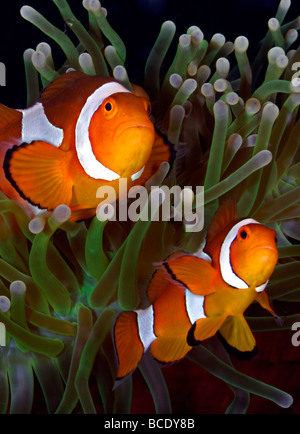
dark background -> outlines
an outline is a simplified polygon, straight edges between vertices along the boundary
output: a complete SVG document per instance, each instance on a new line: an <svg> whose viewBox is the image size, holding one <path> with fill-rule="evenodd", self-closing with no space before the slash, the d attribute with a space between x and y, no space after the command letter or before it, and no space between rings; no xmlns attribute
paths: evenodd
<svg viewBox="0 0 300 434"><path fill-rule="evenodd" d="M210 39L213 34L219 32L224 34L227 40L233 40L240 35L246 35L250 40L250 55L256 53L257 45L266 33L268 19L275 15L280 0L185 0L180 2L172 0L107 0L102 2L102 6L107 7L109 22L125 42L127 49L127 58L126 65L131 81L135 81L142 76L143 70L147 56L158 34L161 25L165 20L170 19L176 23L177 31L173 48L174 53L178 38L190 25L198 25L204 33L206 39ZM64 60L64 56L59 48L31 24L23 19L19 12L22 5L26 4L26 0L12 0L2 5L0 17L0 61L6 65L7 73L7 86L0 88L0 102L14 108L24 108L26 103L26 93L23 60L23 53L26 48L35 48L38 43L42 41L50 42L53 49L56 66L59 67ZM73 34L66 27L56 7L51 0L27 0L27 4L35 8L61 29ZM69 0L69 4L77 17L86 25L87 21L87 12L83 9L81 0ZM299 0L294 0L286 20L294 19L300 11Z"/></svg>

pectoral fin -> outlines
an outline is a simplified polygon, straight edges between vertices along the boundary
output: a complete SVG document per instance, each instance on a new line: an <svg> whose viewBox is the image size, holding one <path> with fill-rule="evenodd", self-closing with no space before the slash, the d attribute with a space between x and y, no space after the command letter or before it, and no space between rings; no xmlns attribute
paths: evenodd
<svg viewBox="0 0 300 434"><path fill-rule="evenodd" d="M222 325L226 319L226 315L221 315L223 316L218 316L206 318L202 318L196 321L191 328L188 334L187 342L192 346L194 346L203 341L215 335Z"/></svg>
<svg viewBox="0 0 300 434"><path fill-rule="evenodd" d="M265 309L269 311L274 317L278 317L277 316L271 306L269 298L266 292L264 291L259 293L258 293L256 297L256 301Z"/></svg>
<svg viewBox="0 0 300 434"><path fill-rule="evenodd" d="M191 348L188 344L186 340L186 335L182 334L182 335L177 334L176 336L175 334L171 336L161 336L156 339L151 345L150 350L153 357L157 360L163 363L171 363L179 360L185 356Z"/></svg>
<svg viewBox="0 0 300 434"><path fill-rule="evenodd" d="M4 167L6 176L14 187L22 197L32 204L42 208L52 210L59 205L64 204L69 205L72 195L72 185L69 168L70 160L70 153L65 152L45 142L40 141L36 141L29 144L24 144L20 146L15 146L7 152L4 163Z"/></svg>
<svg viewBox="0 0 300 434"><path fill-rule="evenodd" d="M256 297L256 301L265 309L271 313L274 317L276 321L279 326L282 326L283 322L283 321L275 312L272 307L268 296L266 292L264 291L259 293L258 293Z"/></svg>

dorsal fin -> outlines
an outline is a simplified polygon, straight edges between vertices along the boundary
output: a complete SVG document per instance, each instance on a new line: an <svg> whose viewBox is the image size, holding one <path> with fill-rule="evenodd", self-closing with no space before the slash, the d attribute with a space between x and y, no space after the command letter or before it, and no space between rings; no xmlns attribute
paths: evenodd
<svg viewBox="0 0 300 434"><path fill-rule="evenodd" d="M74 134L75 122L87 100L90 95L94 93L96 89L108 82L115 81L114 79L107 77L91 76L77 71L73 71L64 74L48 85L46 89L42 92L39 100L43 105L47 117L50 122L57 127L64 129L65 135Z"/></svg>
<svg viewBox="0 0 300 434"><path fill-rule="evenodd" d="M21 131L22 117L22 113L17 110L9 108L4 105L0 104L0 128L3 129L7 127L7 125L18 122L18 126Z"/></svg>
<svg viewBox="0 0 300 434"><path fill-rule="evenodd" d="M207 244L209 244L232 222L237 219L237 208L236 201L232 199L223 202L215 214L210 224L207 235Z"/></svg>
<svg viewBox="0 0 300 434"><path fill-rule="evenodd" d="M165 263L163 262L159 263L152 264L158 267L151 280L147 289L147 296L150 303L151 304L157 300L170 284L178 286L182 286L175 280L172 277L163 264ZM181 256L186 255L186 252L180 250L171 254L166 260L167 261Z"/></svg>
<svg viewBox="0 0 300 434"><path fill-rule="evenodd" d="M42 92L40 97L40 101L44 103L50 99L60 98L63 91L67 88L74 85L75 82L81 79L85 75L81 72L77 71L74 71L63 74L48 85Z"/></svg>
<svg viewBox="0 0 300 434"><path fill-rule="evenodd" d="M49 84L41 94L40 101L45 105L49 102L53 103L58 99L65 99L67 95L71 99L67 102L74 102L75 99L81 98L85 99L96 89L106 82L116 81L112 78L107 77L91 76L78 71L72 71L64 74L59 77Z"/></svg>

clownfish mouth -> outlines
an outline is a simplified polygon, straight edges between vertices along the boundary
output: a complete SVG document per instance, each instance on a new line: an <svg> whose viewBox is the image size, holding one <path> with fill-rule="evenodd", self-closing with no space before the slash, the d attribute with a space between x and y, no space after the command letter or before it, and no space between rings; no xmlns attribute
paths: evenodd
<svg viewBox="0 0 300 434"><path fill-rule="evenodd" d="M274 252L277 252L277 249L271 246L264 246L259 249L266 250L270 250Z"/></svg>
<svg viewBox="0 0 300 434"><path fill-rule="evenodd" d="M142 169L141 169L137 172L131 176L131 180L134 181L138 180L141 176L145 168L145 166L143 166Z"/></svg>
<svg viewBox="0 0 300 434"><path fill-rule="evenodd" d="M265 245L255 249L254 254L254 258L259 258L262 263L265 262L269 262L270 260L274 260L275 256L277 259L278 253L276 247L269 246L265 246Z"/></svg>
<svg viewBox="0 0 300 434"><path fill-rule="evenodd" d="M142 120L136 120L136 122L134 122L131 120L132 121L128 121L120 123L117 128L115 132L114 139L116 140L120 139L120 136L123 136L124 133L127 133L133 131L136 135L139 131L141 135L145 131L149 130L153 133L154 129L153 124L152 124L149 119L149 122Z"/></svg>
<svg viewBox="0 0 300 434"><path fill-rule="evenodd" d="M272 246L264 245L254 250L253 261L256 265L256 275L257 281L256 292L262 292L265 288L271 275L273 272L277 262L278 258L278 253L276 247Z"/></svg>

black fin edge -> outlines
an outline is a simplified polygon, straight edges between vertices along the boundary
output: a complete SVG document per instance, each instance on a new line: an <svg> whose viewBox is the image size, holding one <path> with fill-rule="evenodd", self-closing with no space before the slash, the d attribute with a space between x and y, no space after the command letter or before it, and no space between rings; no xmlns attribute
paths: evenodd
<svg viewBox="0 0 300 434"><path fill-rule="evenodd" d="M197 346L202 343L202 341L196 340L194 334L194 333L196 326L196 321L191 327L187 335L187 341L188 345L192 347Z"/></svg>
<svg viewBox="0 0 300 434"><path fill-rule="evenodd" d="M177 278L173 271L171 269L167 262L163 262L163 264L165 268L172 278L172 279L176 281L182 285L186 288L191 292L192 292L189 287L186 283ZM187 254L186 256L188 256Z"/></svg>
<svg viewBox="0 0 300 434"><path fill-rule="evenodd" d="M252 351L241 351L230 345L226 340L221 334L220 332L217 332L217 334L226 351L230 354L241 360L250 360L254 358L254 357L258 355L258 347L257 349L256 345Z"/></svg>
<svg viewBox="0 0 300 434"><path fill-rule="evenodd" d="M118 318L122 313L126 312L128 311L125 311L118 313L114 321L113 327L112 330L112 336L113 346L118 365L120 364L119 357L117 349L116 341L115 336L115 329ZM116 387L122 382L134 373L133 372L138 368L136 367L135 369L125 376L121 377L117 377L116 375L115 381L117 384L113 387ZM134 313L136 317L136 322L137 320L137 313L134 311L129 311Z"/></svg>
<svg viewBox="0 0 300 434"><path fill-rule="evenodd" d="M35 206L41 209L45 209L46 208L37 203L33 202L30 198L26 196L22 190L13 178L10 172L10 161L12 157L14 152L22 147L25 147L31 144L25 142L19 145L15 145L10 149L6 152L4 160L3 165L4 172L7 179L13 187L23 199L33 206Z"/></svg>

